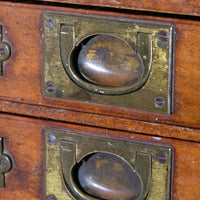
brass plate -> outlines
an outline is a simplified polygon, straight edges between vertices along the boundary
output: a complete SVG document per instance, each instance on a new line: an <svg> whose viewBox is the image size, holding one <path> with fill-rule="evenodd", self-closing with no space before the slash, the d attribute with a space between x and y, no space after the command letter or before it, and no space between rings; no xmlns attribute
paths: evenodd
<svg viewBox="0 0 200 200"><path fill-rule="evenodd" d="M80 196L77 188L73 189L73 183L69 183L71 179L71 166L78 162L87 155L97 152L104 152L116 155L125 160L130 166L136 170L143 182L143 192L137 200L141 200L145 199L150 200L169 200L171 196L172 168L172 148L168 146L131 141L121 140L84 135L68 131L49 129L45 129L44 132L45 159L44 172L44 181L45 185L44 190L44 200L49 197L56 198L60 200L84 199L85 200L96 200L98 199L88 196ZM145 159L145 164L142 160Z"/></svg>
<svg viewBox="0 0 200 200"><path fill-rule="evenodd" d="M70 99L124 107L171 114L172 110L172 76L173 54L173 49L174 29L172 25L159 23L150 21L127 19L122 19L118 20L110 18L109 19L80 16L74 16L65 14L51 13L43 13L43 65L42 92L44 96L65 99ZM66 74L71 73L69 61L70 52L84 39L92 35L97 35L100 34L107 34L122 38L125 41L137 52L138 51L143 62L146 67L147 76L138 84L138 88L132 91L128 89L127 95L120 91L120 87L118 93L115 87L114 92L108 88L103 88L103 90L96 84L96 92L94 89L95 87L85 82L79 81L80 85L76 84L76 77L70 77Z"/></svg>

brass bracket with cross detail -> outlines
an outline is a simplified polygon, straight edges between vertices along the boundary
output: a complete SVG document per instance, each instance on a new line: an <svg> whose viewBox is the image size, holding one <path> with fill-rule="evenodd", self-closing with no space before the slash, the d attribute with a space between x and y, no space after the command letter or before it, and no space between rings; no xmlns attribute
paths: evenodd
<svg viewBox="0 0 200 200"><path fill-rule="evenodd" d="M6 42L1 41L3 40L3 33L2 29L3 30L2 26L0 26L0 76L3 76L3 62L9 59L9 58L11 54L11 50L10 45Z"/></svg>
<svg viewBox="0 0 200 200"><path fill-rule="evenodd" d="M11 170L12 166L12 164L10 156L9 156L2 151L4 151L3 138L0 138L0 187L5 187L5 173L9 172Z"/></svg>

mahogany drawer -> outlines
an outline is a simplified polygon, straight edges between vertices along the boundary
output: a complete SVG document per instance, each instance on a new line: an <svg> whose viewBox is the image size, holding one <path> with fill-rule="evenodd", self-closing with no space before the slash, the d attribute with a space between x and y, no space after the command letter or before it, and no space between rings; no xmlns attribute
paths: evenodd
<svg viewBox="0 0 200 200"><path fill-rule="evenodd" d="M190 142L181 140L150 136L120 131L116 131L92 127L82 126L66 123L55 122L14 116L4 114L0 114L0 137L2 137L4 141L5 152L11 156L13 164L11 171L6 174L6 188L0 188L0 199L22 199L24 200L29 199L34 200L43 199L45 183L43 182L44 178L44 162L45 158L44 149L44 136L43 134L44 128L53 129L72 131L85 136L91 135L110 139L114 138L122 140L136 141L145 143L164 144L170 145L173 149L174 153L173 170L172 195L172 199L191 200L199 199L200 195L199 191L200 177L200 170L199 166L200 162L200 143L194 142Z"/></svg>
<svg viewBox="0 0 200 200"><path fill-rule="evenodd" d="M174 126L192 128L199 128L200 113L198 112L200 105L200 95L198 91L199 85L199 37L198 35L200 24L198 20L192 20L192 18L184 19L172 17L168 17L150 16L141 14L108 12L104 11L97 11L85 9L76 9L68 7L58 7L29 4L2 2L0 5L2 9L0 19L3 30L3 41L8 42L11 47L11 58L3 63L3 75L0 80L0 97L1 111L11 113L23 114L23 115L39 117L91 125L124 130L135 130L130 124L139 123L143 125L149 122L154 126ZM74 15L88 15L92 16L117 18L120 14L120 18L137 19L142 19L170 24L174 26L175 32L174 66L173 67L174 72L173 79L173 109L171 114L162 114L151 112L108 105L90 103L82 101L76 101L68 99L50 98L44 97L41 92L42 66L42 62L43 54L42 49L43 45L42 40L42 14L47 11L57 13L66 13ZM199 131L190 134L188 129L184 129L187 133L182 134L180 133L172 136L186 139L199 140Z"/></svg>

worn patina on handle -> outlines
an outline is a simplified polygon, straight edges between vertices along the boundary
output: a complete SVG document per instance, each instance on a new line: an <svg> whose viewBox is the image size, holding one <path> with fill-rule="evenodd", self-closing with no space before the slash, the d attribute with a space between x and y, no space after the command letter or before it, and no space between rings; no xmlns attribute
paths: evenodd
<svg viewBox="0 0 200 200"><path fill-rule="evenodd" d="M150 73L152 62L152 34L138 32L136 35L136 40L135 51L124 39L114 35L109 34L101 34L97 33L84 38L78 43L75 37L75 28L71 25L61 25L60 30L60 48L61 58L65 71L74 83L84 89L94 93L108 95L120 95L129 93L138 90L144 85L148 78Z"/></svg>
<svg viewBox="0 0 200 200"><path fill-rule="evenodd" d="M107 152L88 152L88 154L83 157L79 163L77 163L76 153L76 149L74 144L66 141L61 141L61 160L63 177L67 188L74 197L81 200L95 200L104 199L109 197L110 200L116 200L122 198L125 200L133 199L136 200L143 200L147 196L151 183L151 155L146 153L142 153L138 152L135 159L135 169L130 165L123 159L111 153Z"/></svg>

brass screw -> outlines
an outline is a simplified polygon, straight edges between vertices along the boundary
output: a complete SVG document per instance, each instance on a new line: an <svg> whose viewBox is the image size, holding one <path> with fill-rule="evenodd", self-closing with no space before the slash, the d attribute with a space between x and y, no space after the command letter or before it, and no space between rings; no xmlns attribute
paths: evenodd
<svg viewBox="0 0 200 200"><path fill-rule="evenodd" d="M1 155L0 160L0 173L4 173L8 172L11 168L11 162L8 156L4 155Z"/></svg>
<svg viewBox="0 0 200 200"><path fill-rule="evenodd" d="M46 26L49 30L53 30L54 29L56 24L54 19L52 18L48 18L46 21Z"/></svg>
<svg viewBox="0 0 200 200"><path fill-rule="evenodd" d="M56 196L52 194L50 195L48 195L46 200L57 200Z"/></svg>
<svg viewBox="0 0 200 200"><path fill-rule="evenodd" d="M51 145L55 145L57 143L57 139L55 135L51 134L49 134L47 140L48 144Z"/></svg>
<svg viewBox="0 0 200 200"><path fill-rule="evenodd" d="M7 159L3 158L0 160L0 168L2 168L3 169L8 167L9 163Z"/></svg>
<svg viewBox="0 0 200 200"><path fill-rule="evenodd" d="M155 96L154 103L155 107L158 108L163 108L165 105L165 101L164 97L160 96L156 97Z"/></svg>
<svg viewBox="0 0 200 200"><path fill-rule="evenodd" d="M167 158L165 154L161 153L157 153L156 156L156 160L161 164L165 164L167 160Z"/></svg>
<svg viewBox="0 0 200 200"><path fill-rule="evenodd" d="M10 56L10 46L6 43L4 42L0 42L0 61L6 61Z"/></svg>
<svg viewBox="0 0 200 200"><path fill-rule="evenodd" d="M52 94L56 92L56 85L52 82L48 82L46 85L46 92L50 94Z"/></svg>
<svg viewBox="0 0 200 200"><path fill-rule="evenodd" d="M169 35L167 31L165 30L161 30L160 32L159 30L157 37L160 42L168 42L169 38Z"/></svg>

